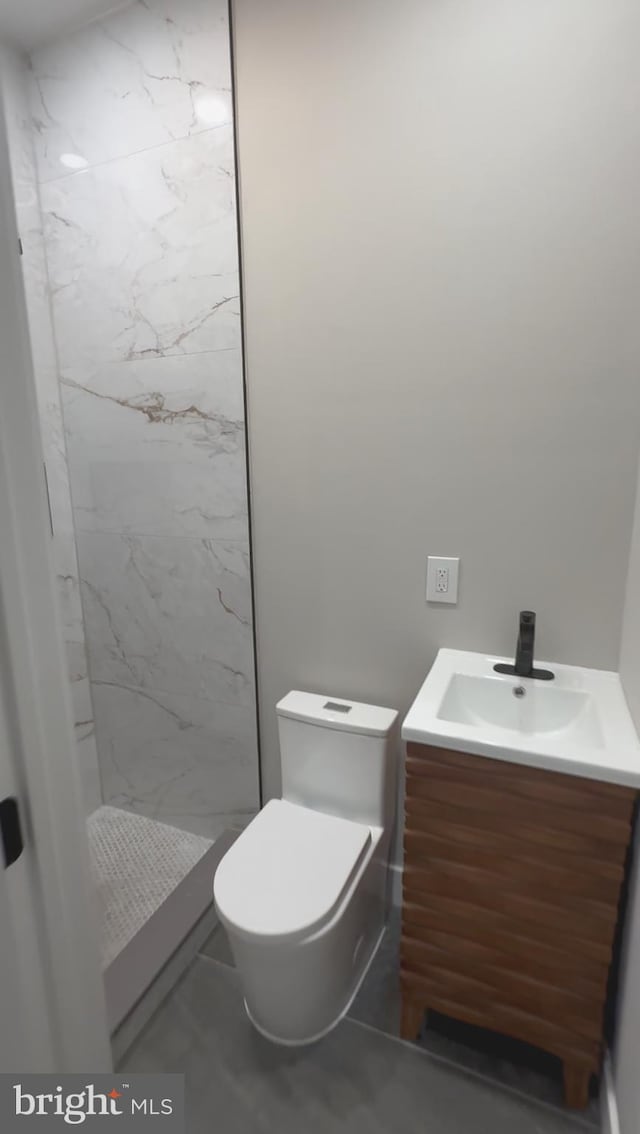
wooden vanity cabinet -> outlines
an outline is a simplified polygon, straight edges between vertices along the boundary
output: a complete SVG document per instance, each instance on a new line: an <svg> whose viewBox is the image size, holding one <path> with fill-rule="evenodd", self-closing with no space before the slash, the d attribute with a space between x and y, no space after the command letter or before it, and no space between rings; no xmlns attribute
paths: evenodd
<svg viewBox="0 0 640 1134"><path fill-rule="evenodd" d="M600 1069L604 1007L626 857L630 841L636 793L634 789L409 742L407 757L401 957L402 1035L415 1040L428 1009L529 1042L560 1057L563 1062L566 1104L580 1108L587 1104L590 1075Z"/></svg>

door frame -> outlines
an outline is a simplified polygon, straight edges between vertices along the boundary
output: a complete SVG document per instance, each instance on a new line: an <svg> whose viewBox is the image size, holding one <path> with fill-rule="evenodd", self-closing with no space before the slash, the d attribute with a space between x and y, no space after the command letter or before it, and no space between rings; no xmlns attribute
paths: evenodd
<svg viewBox="0 0 640 1134"><path fill-rule="evenodd" d="M9 753L3 757L11 766L23 822L25 841L24 859L30 867L20 888L20 905L29 905L37 947L23 950L22 967L30 965L43 1035L33 1036L33 1059L49 1065L24 1067L20 1071L107 1072L112 1066L97 935L97 902L92 879L62 635L51 552L42 450L8 152L4 111L0 92L0 497L0 689L10 722ZM6 877L20 865L20 861L8 869Z"/></svg>

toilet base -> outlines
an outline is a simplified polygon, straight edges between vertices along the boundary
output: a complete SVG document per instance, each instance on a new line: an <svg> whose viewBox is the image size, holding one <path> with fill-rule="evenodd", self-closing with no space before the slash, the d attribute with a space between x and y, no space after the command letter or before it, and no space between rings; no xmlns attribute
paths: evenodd
<svg viewBox="0 0 640 1134"><path fill-rule="evenodd" d="M245 999L243 1002L247 1016L253 1027L268 1041L279 1046L294 1048L308 1046L317 1042L330 1033L348 1013L368 973L386 931L386 923L380 931L374 946L350 997L345 1007L331 1023L316 1034L304 1039L287 1039L276 1036L266 1030L254 1019Z"/></svg>

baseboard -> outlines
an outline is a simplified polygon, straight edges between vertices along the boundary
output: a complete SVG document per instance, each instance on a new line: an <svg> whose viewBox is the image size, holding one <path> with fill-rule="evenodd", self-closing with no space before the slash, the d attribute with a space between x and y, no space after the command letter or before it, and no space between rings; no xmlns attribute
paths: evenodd
<svg viewBox="0 0 640 1134"><path fill-rule="evenodd" d="M621 1134L611 1059L609 1051L605 1055L601 1085L601 1126L602 1134Z"/></svg>
<svg viewBox="0 0 640 1134"><path fill-rule="evenodd" d="M402 904L402 887L403 869L402 865L396 864L390 864L391 880L391 902L393 906L400 907Z"/></svg>

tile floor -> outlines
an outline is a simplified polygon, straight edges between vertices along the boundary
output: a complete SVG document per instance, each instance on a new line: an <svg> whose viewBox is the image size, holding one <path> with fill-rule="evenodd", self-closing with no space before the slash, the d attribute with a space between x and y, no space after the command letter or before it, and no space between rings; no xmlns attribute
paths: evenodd
<svg viewBox="0 0 640 1134"><path fill-rule="evenodd" d="M399 1000L397 988L398 920L394 918L348 1017L321 1043L302 1049L281 1049L263 1040L250 1025L244 1012L240 984L224 933L219 926L181 982L174 989L122 1061L123 1071L185 1071L187 1078L188 1134L201 1134L217 1129L229 1134L278 1130L278 1134L361 1134L423 1134L549 1134L589 1132L599 1125L596 1099L585 1114L561 1110L559 1067L522 1045L514 1045L476 1029L464 1029L450 1021L430 1020L418 1045L398 1040Z"/></svg>
<svg viewBox="0 0 640 1134"><path fill-rule="evenodd" d="M418 1046L499 1083L525 1093L535 1099L561 1107L563 1094L561 1062L552 1056L526 1044L431 1013L426 1021ZM399 982L400 911L394 908L384 937L363 984L349 1013L350 1017L399 1039L401 1009ZM204 947L203 954L232 967L234 962L224 929L219 926ZM597 1084L592 1082L593 1094L590 1106L581 1118L597 1128L599 1124L599 1105L597 1097Z"/></svg>

